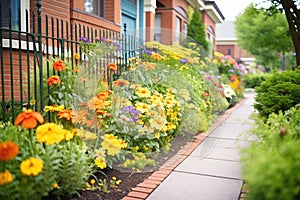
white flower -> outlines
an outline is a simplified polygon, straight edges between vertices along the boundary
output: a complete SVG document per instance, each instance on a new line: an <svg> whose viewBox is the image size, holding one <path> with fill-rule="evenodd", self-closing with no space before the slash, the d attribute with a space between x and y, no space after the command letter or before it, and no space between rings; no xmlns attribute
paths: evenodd
<svg viewBox="0 0 300 200"><path fill-rule="evenodd" d="M223 91L226 98L233 98L231 97L236 96L236 94L234 90L228 85L222 85L223 87Z"/></svg>

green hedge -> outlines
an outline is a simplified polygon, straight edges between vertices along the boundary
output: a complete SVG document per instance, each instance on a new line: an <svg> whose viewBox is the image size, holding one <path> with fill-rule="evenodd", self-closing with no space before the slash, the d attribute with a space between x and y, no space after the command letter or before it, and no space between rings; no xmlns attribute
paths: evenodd
<svg viewBox="0 0 300 200"><path fill-rule="evenodd" d="M261 83L266 80L266 78L270 76L270 74L266 73L262 74L246 74L242 76L242 81L246 89L247 88L254 88L258 86L260 86Z"/></svg>

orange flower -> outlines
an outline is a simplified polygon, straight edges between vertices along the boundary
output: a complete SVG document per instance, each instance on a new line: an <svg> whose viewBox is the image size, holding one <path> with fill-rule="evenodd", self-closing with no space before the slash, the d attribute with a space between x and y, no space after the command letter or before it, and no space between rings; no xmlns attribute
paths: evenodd
<svg viewBox="0 0 300 200"><path fill-rule="evenodd" d="M22 127L24 128L31 129L36 127L37 125L37 121L42 124L44 121L44 119L42 115L41 114L30 109L28 109L18 115L15 121L15 126L17 126L22 123Z"/></svg>
<svg viewBox="0 0 300 200"><path fill-rule="evenodd" d="M62 111L57 114L57 115L59 118L60 119L65 119L69 121L72 121L73 124L75 121L74 114L72 110L70 109L66 110L66 109Z"/></svg>
<svg viewBox="0 0 300 200"><path fill-rule="evenodd" d="M74 68L73 71L75 73L77 73L81 70L78 68Z"/></svg>
<svg viewBox="0 0 300 200"><path fill-rule="evenodd" d="M53 62L53 66L55 70L62 71L64 69L65 65L64 61L60 60L57 60L54 64Z"/></svg>
<svg viewBox="0 0 300 200"><path fill-rule="evenodd" d="M61 82L60 77L56 75L52 75L54 76L49 77L47 81L47 82L50 87L54 84L60 84Z"/></svg>
<svg viewBox="0 0 300 200"><path fill-rule="evenodd" d="M103 91L102 91L97 95L97 99L98 98L102 100L106 100L109 96L107 92Z"/></svg>
<svg viewBox="0 0 300 200"><path fill-rule="evenodd" d="M1 161L6 162L7 160L11 160L18 154L19 150L19 146L13 142L11 141L7 141L5 142L0 142L0 160L3 160Z"/></svg>
<svg viewBox="0 0 300 200"><path fill-rule="evenodd" d="M117 69L117 65L115 63L111 63L108 65L108 69L110 69L114 71L118 70Z"/></svg>
<svg viewBox="0 0 300 200"><path fill-rule="evenodd" d="M119 80L114 81L114 85L115 87L119 86L122 87L126 85L130 85L130 84L127 80L121 79L117 79Z"/></svg>
<svg viewBox="0 0 300 200"><path fill-rule="evenodd" d="M75 52L74 57L77 61L78 60L80 59L80 55L76 53Z"/></svg>
<svg viewBox="0 0 300 200"><path fill-rule="evenodd" d="M160 54L156 53L154 53L151 55L151 59L152 58L155 60L160 61L162 59Z"/></svg>

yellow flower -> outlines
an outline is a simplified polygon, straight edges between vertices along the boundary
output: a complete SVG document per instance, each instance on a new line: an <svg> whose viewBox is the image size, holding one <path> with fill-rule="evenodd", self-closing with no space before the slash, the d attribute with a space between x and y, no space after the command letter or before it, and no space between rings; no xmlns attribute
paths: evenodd
<svg viewBox="0 0 300 200"><path fill-rule="evenodd" d="M36 130L36 137L37 141L41 143L45 142L48 145L52 145L52 144L60 142L65 139L64 131L65 131L61 126L54 123L46 123L46 124L39 126Z"/></svg>
<svg viewBox="0 0 300 200"><path fill-rule="evenodd" d="M21 172L23 175L32 176L36 176L42 171L43 167L43 163L41 159L32 157L28 159L21 162L20 167Z"/></svg>
<svg viewBox="0 0 300 200"><path fill-rule="evenodd" d="M98 168L103 169L107 167L105 157L105 152L102 150L97 150L95 149L94 151L97 157L96 157L94 161L97 167L100 167Z"/></svg>
<svg viewBox="0 0 300 200"><path fill-rule="evenodd" d="M80 55L77 53L74 54L74 59L79 60L80 59Z"/></svg>
<svg viewBox="0 0 300 200"><path fill-rule="evenodd" d="M107 150L107 154L110 155L117 155L122 147L123 143L123 141L118 139L117 136L112 135L114 134L106 134L103 138L103 142L101 144L103 150Z"/></svg>
<svg viewBox="0 0 300 200"><path fill-rule="evenodd" d="M150 111L151 107L150 105L140 102L137 102L135 105L135 109L141 111L141 113L145 113Z"/></svg>
<svg viewBox="0 0 300 200"><path fill-rule="evenodd" d="M117 180L116 183L118 186L121 182L121 180Z"/></svg>
<svg viewBox="0 0 300 200"><path fill-rule="evenodd" d="M112 180L116 181L118 179L114 176L113 175Z"/></svg>
<svg viewBox="0 0 300 200"><path fill-rule="evenodd" d="M7 170L3 171L5 172L0 172L0 186L7 184L13 181L13 175Z"/></svg>
<svg viewBox="0 0 300 200"><path fill-rule="evenodd" d="M64 130L63 131L65 140L67 141L71 140L74 136L74 131Z"/></svg>
<svg viewBox="0 0 300 200"><path fill-rule="evenodd" d="M58 183L55 183L51 186L55 189L58 189L59 187Z"/></svg>
<svg viewBox="0 0 300 200"><path fill-rule="evenodd" d="M45 112L60 112L64 110L64 105L57 106L55 105L53 106L45 106L45 110L44 108Z"/></svg>
<svg viewBox="0 0 300 200"><path fill-rule="evenodd" d="M95 182L95 179L91 179L90 182L92 185L95 184L96 180Z"/></svg>
<svg viewBox="0 0 300 200"><path fill-rule="evenodd" d="M136 92L137 96L138 96L142 98L147 98L151 96L151 93L148 88L145 88L141 87L137 89Z"/></svg>

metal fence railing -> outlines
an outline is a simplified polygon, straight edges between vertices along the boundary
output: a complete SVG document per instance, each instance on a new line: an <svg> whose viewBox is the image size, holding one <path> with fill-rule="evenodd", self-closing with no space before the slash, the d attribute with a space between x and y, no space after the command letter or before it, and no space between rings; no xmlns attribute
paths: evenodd
<svg viewBox="0 0 300 200"><path fill-rule="evenodd" d="M82 55L82 45L80 45L80 38L86 38L93 42L99 38L105 38L116 42L120 45L117 51L106 56L101 62L97 62L97 67L90 73L100 74L110 85L112 82L111 77L116 77L124 71L128 69L128 58L137 56L137 52L141 52L144 41L127 34L125 25L123 33L116 32L99 28L94 28L78 23L73 23L46 15L41 15L41 5L37 3L37 12L30 13L26 10L25 15L21 15L21 11L19 10L19 18L17 27L12 20L11 16L9 20L2 12L3 10L0 2L0 99L1 105L0 110L0 121L13 121L18 113L26 106L32 103L35 110L39 111L43 110L45 103L43 82L47 79L54 69L49 63L44 61L53 58L59 58L63 60L69 58L73 68L80 62L83 66L88 65L87 58L83 56L79 61L71 58L73 58L75 53ZM112 73L106 66L111 62L118 64L118 71ZM22 20L21 16L26 16Z"/></svg>

